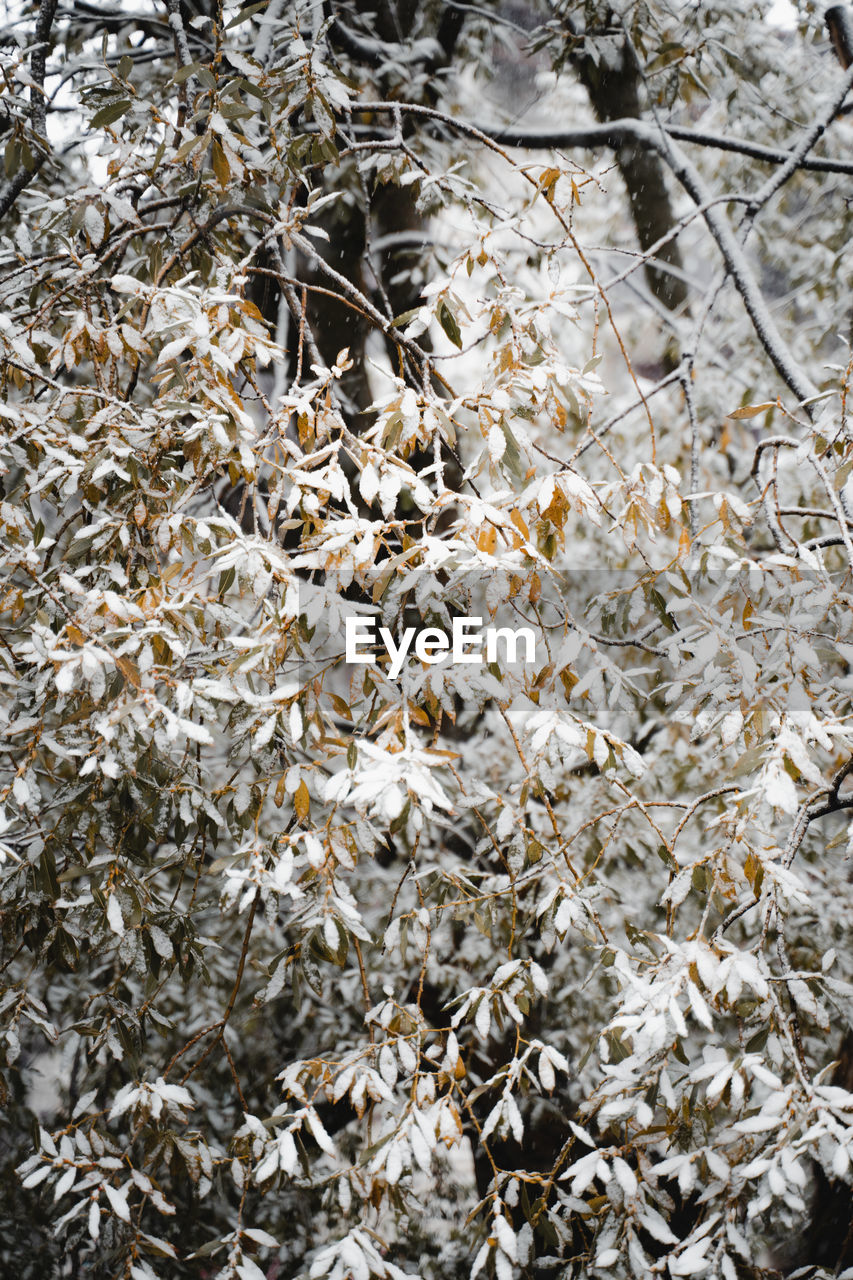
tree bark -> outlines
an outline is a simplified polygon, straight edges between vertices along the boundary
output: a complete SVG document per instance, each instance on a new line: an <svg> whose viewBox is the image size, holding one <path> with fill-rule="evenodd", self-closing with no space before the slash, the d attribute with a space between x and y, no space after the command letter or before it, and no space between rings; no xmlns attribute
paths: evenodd
<svg viewBox="0 0 853 1280"><path fill-rule="evenodd" d="M616 157L627 191L632 217L641 249L645 252L674 228L676 220L667 186L664 165L658 156L638 144L628 142L617 148ZM642 119L641 96L641 76L627 44L624 40L597 60L579 44L572 61L598 119L603 123L622 118ZM669 310L679 310L687 303L688 291L683 276L683 264L677 242L674 237L657 250L645 269L648 284L656 298ZM655 260L664 265L660 268L655 265Z"/></svg>

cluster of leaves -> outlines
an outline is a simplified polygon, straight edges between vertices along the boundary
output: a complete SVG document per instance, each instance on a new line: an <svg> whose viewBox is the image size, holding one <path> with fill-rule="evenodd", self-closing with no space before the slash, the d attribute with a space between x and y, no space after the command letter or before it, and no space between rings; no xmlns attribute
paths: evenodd
<svg viewBox="0 0 853 1280"><path fill-rule="evenodd" d="M1 1089L8 1116L0 1258L19 1275L407 1278L609 1274L744 1277L802 1261L816 1189L844 1197L853 1181L853 1070L838 1028L851 1018L845 821L853 757L852 449L846 369L819 366L846 302L825 283L821 322L781 351L748 271L722 242L752 322L714 281L696 283L690 312L667 319L690 352L652 388L630 359L649 324L623 289L645 258L607 280L594 246L627 230L606 192L611 162L518 157L475 125L466 65L437 67L452 38L428 5L399 40L365 15L278 2L62 14L47 0L4 34L1 102L7 126L0 329L0 737ZM644 4L632 28L649 77L678 68L660 103L692 111L709 75L742 124L759 114L720 50L727 22L744 39L753 17L733 4L690 34ZM409 647L398 662L346 663L346 621L368 618L395 636L462 617L531 630L537 662L434 663ZM421 248L416 286L383 262L389 197L405 220L432 218L434 251ZM835 198L832 175L801 174L771 215L793 237L807 178ZM552 102L577 101L563 44ZM768 368L767 353L783 376L822 384L804 404ZM789 273L800 288L810 247L798 230ZM731 173L703 154L703 179L725 194ZM470 45L491 48L474 5Z"/></svg>

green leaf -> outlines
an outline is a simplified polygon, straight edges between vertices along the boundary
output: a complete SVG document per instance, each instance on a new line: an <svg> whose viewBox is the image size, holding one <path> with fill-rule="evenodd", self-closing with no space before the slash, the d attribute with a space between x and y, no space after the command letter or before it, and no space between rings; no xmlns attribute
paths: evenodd
<svg viewBox="0 0 853 1280"><path fill-rule="evenodd" d="M206 133L201 135L194 136L184 141L175 153L174 158L175 162L180 162L184 160L195 150L199 147L207 144L210 139L210 134Z"/></svg>
<svg viewBox="0 0 853 1280"><path fill-rule="evenodd" d="M765 1048L770 1032L770 1027L766 1026L761 1029L746 1042L745 1049L747 1053L760 1052Z"/></svg>
<svg viewBox="0 0 853 1280"><path fill-rule="evenodd" d="M411 810L411 801L408 797L400 813L391 822L389 828L390 833L394 835L405 829Z"/></svg>
<svg viewBox="0 0 853 1280"><path fill-rule="evenodd" d="M437 318L442 328L449 339L458 349L462 349L462 340L460 328L455 317L445 301L441 300L437 312Z"/></svg>
<svg viewBox="0 0 853 1280"><path fill-rule="evenodd" d="M657 855L665 865L674 871L679 871L679 865L673 856L664 845L660 845L656 850Z"/></svg>
<svg viewBox="0 0 853 1280"><path fill-rule="evenodd" d="M96 129L108 126L114 123L128 112L132 105L131 99L122 99L100 109L91 120L91 128Z"/></svg>
<svg viewBox="0 0 853 1280"><path fill-rule="evenodd" d="M4 154L4 165L6 176L9 177L15 172L19 166L21 155L21 149L19 141L13 133L6 143Z"/></svg>
<svg viewBox="0 0 853 1280"><path fill-rule="evenodd" d="M672 1046L672 1052L675 1059L683 1065L688 1066L690 1061L685 1052L682 1042L680 1038L676 1038Z"/></svg>
<svg viewBox="0 0 853 1280"><path fill-rule="evenodd" d="M266 101L265 95L262 89L257 86L244 77L241 77L238 82L240 89L262 102Z"/></svg>
<svg viewBox="0 0 853 1280"><path fill-rule="evenodd" d="M193 61L179 69L174 78L175 83L181 84L194 75L200 70L200 63Z"/></svg>
<svg viewBox="0 0 853 1280"><path fill-rule="evenodd" d="M254 14L266 9L268 0L260 0L260 2L252 4L242 10L229 22L225 25L225 30L228 31L252 17Z"/></svg>
<svg viewBox="0 0 853 1280"><path fill-rule="evenodd" d="M666 603L660 592L655 588L651 588L648 595L649 601L662 622L670 632L675 631L675 624L666 607Z"/></svg>
<svg viewBox="0 0 853 1280"><path fill-rule="evenodd" d="M391 322L394 327L401 328L406 325L417 315L420 308L416 307L408 310L394 317Z"/></svg>
<svg viewBox="0 0 853 1280"><path fill-rule="evenodd" d="M517 480L522 481L524 474L524 470L518 444L510 428L502 416L499 423L500 428L506 440L506 447L502 461Z"/></svg>
<svg viewBox="0 0 853 1280"><path fill-rule="evenodd" d="M46 888L52 898L56 898L60 897L60 888L57 878L57 874L55 858L53 852L49 847L45 847L41 855L40 861L44 880Z"/></svg>

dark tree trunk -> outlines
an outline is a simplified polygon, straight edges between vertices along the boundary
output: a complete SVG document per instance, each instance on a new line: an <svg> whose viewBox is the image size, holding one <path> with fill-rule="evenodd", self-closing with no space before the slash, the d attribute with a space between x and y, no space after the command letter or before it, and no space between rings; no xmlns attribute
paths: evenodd
<svg viewBox="0 0 853 1280"><path fill-rule="evenodd" d="M614 34L599 42L596 58L584 47L585 41L573 33L576 46L571 59L599 121L604 122L625 118L642 119L642 78L632 48L624 38ZM626 144L617 151L617 161L626 187L633 221L641 249L646 252L674 228L676 221L662 160L651 150ZM668 310L677 311L686 306L688 291L683 275L683 265L677 239L673 238L657 249L645 268L647 282L654 295ZM591 31L588 38L595 38L595 33Z"/></svg>

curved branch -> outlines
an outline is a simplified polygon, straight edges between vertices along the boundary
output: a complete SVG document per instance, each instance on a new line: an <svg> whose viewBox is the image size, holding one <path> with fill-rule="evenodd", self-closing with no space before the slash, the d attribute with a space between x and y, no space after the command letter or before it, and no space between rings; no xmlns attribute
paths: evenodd
<svg viewBox="0 0 853 1280"><path fill-rule="evenodd" d="M853 791L843 798L839 794L842 785L853 771L853 756L838 771L827 789L802 806L791 832L784 854L783 863L784 867L790 867L811 822L834 813L853 807Z"/></svg>
<svg viewBox="0 0 853 1280"><path fill-rule="evenodd" d="M788 159L777 172L773 174L751 200L747 211L750 218L754 217L762 206L784 185L803 164L808 154L835 118L842 106L853 84L853 65L847 71L841 85L821 118L814 122L799 144L789 155Z"/></svg>
<svg viewBox="0 0 853 1280"><path fill-rule="evenodd" d="M530 149L567 149L575 146L593 149L603 146L614 149L629 141L644 145L643 124L640 120L623 118L596 125L570 129L548 130L525 130L517 127L482 124L476 126L500 145ZM786 165L796 153L744 140L677 125L665 125L665 131L669 137L679 141L738 154L774 165ZM853 162L837 159L802 156L797 167L805 170L853 175Z"/></svg>
<svg viewBox="0 0 853 1280"><path fill-rule="evenodd" d="M38 156L32 169L28 170L21 167L14 176L5 182L0 189L0 219L14 206L18 197L28 184L33 180L44 164L46 157Z"/></svg>
<svg viewBox="0 0 853 1280"><path fill-rule="evenodd" d="M724 214L712 201L698 170L668 136L649 128L649 145L656 147L684 189L699 207L705 206L703 217L740 294L757 336L780 377L802 403L820 394L818 388L799 366L780 333L763 297L744 252Z"/></svg>

